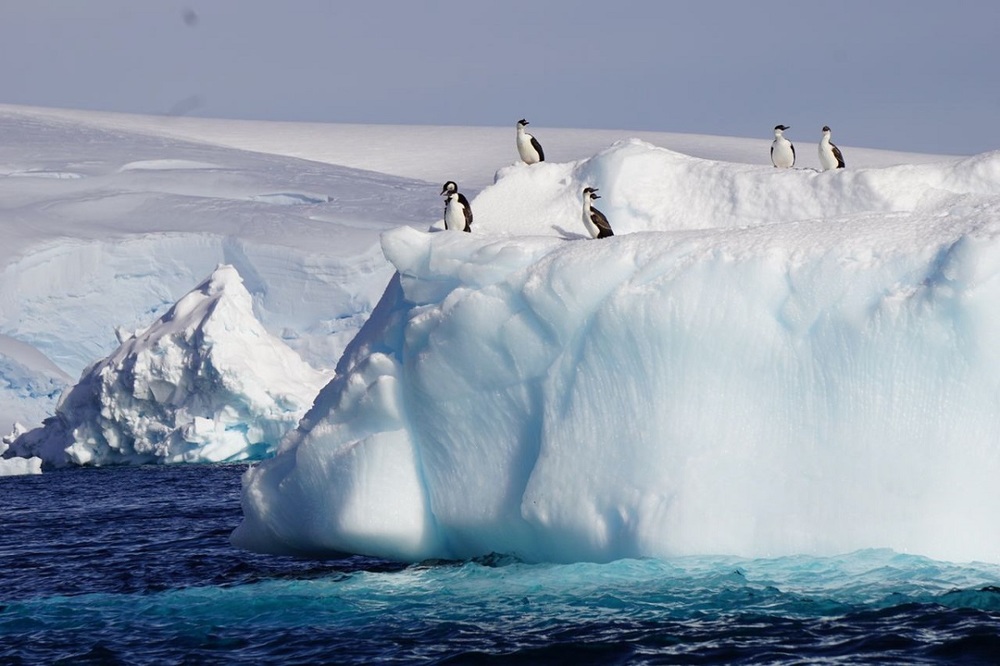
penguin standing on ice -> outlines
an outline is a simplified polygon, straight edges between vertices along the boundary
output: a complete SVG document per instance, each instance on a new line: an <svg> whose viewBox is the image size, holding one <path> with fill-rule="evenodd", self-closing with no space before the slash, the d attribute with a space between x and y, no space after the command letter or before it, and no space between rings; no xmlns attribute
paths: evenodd
<svg viewBox="0 0 1000 666"><path fill-rule="evenodd" d="M583 191L583 212L582 217L585 228L592 238L603 238L610 237L614 235L610 225L604 214L592 206L592 201L601 197L596 194L597 188L586 187Z"/></svg>
<svg viewBox="0 0 1000 666"><path fill-rule="evenodd" d="M522 119L517 122L516 128L517 132L516 141L518 152L522 161L529 165L539 162L544 161L544 153L540 144L536 138L530 134L526 132L524 128L529 124L527 120Z"/></svg>
<svg viewBox="0 0 1000 666"><path fill-rule="evenodd" d="M795 152L794 145L787 139L783 135L783 131L790 128L784 125L777 125L774 129L774 139L771 146L771 159L775 168L789 168L793 166L795 161Z"/></svg>
<svg viewBox="0 0 1000 666"><path fill-rule="evenodd" d="M818 147L818 152L820 164L823 170L828 170L841 168L845 168L845 161L839 148L830 141L831 131L830 126L823 126L823 135Z"/></svg>
<svg viewBox="0 0 1000 666"><path fill-rule="evenodd" d="M471 232L471 226L473 218L471 207L465 195L458 192L457 184L453 181L448 181L444 184L441 194L445 199L444 223L447 230Z"/></svg>

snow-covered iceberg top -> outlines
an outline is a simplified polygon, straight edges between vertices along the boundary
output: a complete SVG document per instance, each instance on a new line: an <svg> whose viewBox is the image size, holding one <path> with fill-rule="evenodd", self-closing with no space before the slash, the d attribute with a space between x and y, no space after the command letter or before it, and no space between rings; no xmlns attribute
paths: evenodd
<svg viewBox="0 0 1000 666"><path fill-rule="evenodd" d="M268 333L253 314L252 299L235 268L221 264L211 276L186 295L149 328L125 337L116 352L86 369L78 383L62 395L55 414L43 427L22 434L13 441L12 452L18 455L39 455L48 465L137 463L214 462L259 458L273 453L282 436L297 423L329 376L311 367L281 341Z"/></svg>
<svg viewBox="0 0 1000 666"><path fill-rule="evenodd" d="M944 559L1000 561L1000 532L993 529L1000 506L1000 152L940 165L836 172L788 171L699 160L627 141L583 163L511 167L472 202L477 223L472 234L423 233L403 228L383 235L383 251L399 272L311 410L273 458L249 470L244 479L244 520L232 536L235 545L262 551L320 554L352 552L402 559L463 558L501 551L532 560L566 561L713 553L749 556L842 552L882 546ZM585 183L600 187L616 237L582 241L579 194Z"/></svg>

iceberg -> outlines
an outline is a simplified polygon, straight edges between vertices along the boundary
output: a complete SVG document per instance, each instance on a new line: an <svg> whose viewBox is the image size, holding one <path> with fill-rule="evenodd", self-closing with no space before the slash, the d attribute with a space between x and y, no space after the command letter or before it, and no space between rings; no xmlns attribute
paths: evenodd
<svg viewBox="0 0 1000 666"><path fill-rule="evenodd" d="M478 223L473 234L427 233L404 227L382 234L383 251L397 272L368 321L348 346L333 378L273 456L245 472L242 521L231 537L236 546L258 551L321 555L357 553L409 561L508 553L530 561L569 562L705 554L771 557L799 553L823 555L879 546L944 559L1000 562L1000 534L992 527L1000 508L1000 263L1000 152L940 163L819 173L695 159L632 139L581 162L510 166L471 202ZM616 237L583 241L579 195L585 185L600 187Z"/></svg>
<svg viewBox="0 0 1000 666"><path fill-rule="evenodd" d="M283 435L297 424L322 386L329 380L329 374L313 368L279 339L267 333L254 315L252 299L235 267L221 264L207 279L175 303L160 319L144 330L119 334L121 344L111 355L85 370L79 382L62 394L54 414L42 426L12 438L10 454L37 457L50 466L138 463L216 462L244 460L272 455Z"/></svg>
<svg viewBox="0 0 1000 666"><path fill-rule="evenodd" d="M6 458L2 457L9 448L8 438L4 437L0 442L0 477L7 476L15 476L37 474L42 473L42 459L36 456L28 457L14 457ZM19 428L15 423L15 429L11 436L20 434Z"/></svg>
<svg viewBox="0 0 1000 666"><path fill-rule="evenodd" d="M0 477L7 476L19 476L37 474L41 473L42 460L37 457L24 458L17 457L11 458L0 458ZM4 447L0 447L1 454Z"/></svg>

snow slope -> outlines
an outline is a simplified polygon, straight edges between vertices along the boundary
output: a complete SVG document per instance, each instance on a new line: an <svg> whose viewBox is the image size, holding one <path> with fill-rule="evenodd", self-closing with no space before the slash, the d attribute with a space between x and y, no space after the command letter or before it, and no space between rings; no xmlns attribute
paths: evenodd
<svg viewBox="0 0 1000 666"><path fill-rule="evenodd" d="M168 142L180 141L201 146L203 150L215 146L343 166L438 184L455 179L464 191L477 191L492 183L495 170L518 160L514 142L514 117L508 127L461 127L335 124L204 119L176 116L148 116L128 114L0 105L0 113L28 116L38 123L55 122L77 124L126 136L147 135ZM695 157L770 166L769 150L773 136L772 127L763 128L759 139L627 130L552 128L540 118L532 118L532 133L541 141L549 162L564 162L587 158L623 138L636 138ZM851 168L934 162L941 160L941 156L852 147L846 137L837 137ZM822 121L814 127L793 127L788 135L799 147L798 167L818 168L815 146L821 135Z"/></svg>
<svg viewBox="0 0 1000 666"><path fill-rule="evenodd" d="M818 173L699 159L630 139L579 162L510 166L471 202L477 219L474 234L436 234L403 227L382 235L383 250L399 274L341 360L335 377L275 456L246 472L243 521L233 535L234 544L254 550L319 554L354 552L407 560L468 557L503 551L531 560L567 561L714 553L743 555L826 554L880 546L944 559L1000 561L1000 535L988 528L1000 512L1000 354L996 347L1000 322L1000 152L941 162ZM583 241L579 193L587 184L599 187L615 238Z"/></svg>

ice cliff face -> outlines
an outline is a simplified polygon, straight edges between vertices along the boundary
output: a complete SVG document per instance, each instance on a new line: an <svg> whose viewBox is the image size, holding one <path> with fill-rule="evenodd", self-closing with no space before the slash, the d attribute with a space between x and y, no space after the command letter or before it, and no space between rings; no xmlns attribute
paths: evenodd
<svg viewBox="0 0 1000 666"><path fill-rule="evenodd" d="M401 229L383 235L383 250L399 273L301 425L285 439L277 456L249 470L244 480L244 521L232 536L235 544L256 550L307 553L356 552L406 560L471 557L498 550L533 560L571 561L702 553L761 555L842 552L865 547L886 547L943 558L1000 561L1000 534L988 529L1000 512L1000 309L1000 152L944 164L823 173L701 161L637 142L625 142L581 163L511 167L473 201L478 233L453 235ZM579 191L587 184L600 187L616 237L600 241L579 240Z"/></svg>
<svg viewBox="0 0 1000 666"><path fill-rule="evenodd" d="M283 435L297 423L328 376L312 368L282 342L267 333L254 316L251 298L234 267L222 265L204 282L180 299L167 313L147 329L127 336L113 354L87 369L78 383L62 395L54 417L47 420L45 426L21 435L13 443L11 451L20 455L37 454L51 465L162 462L212 462L258 458L272 453Z"/></svg>

